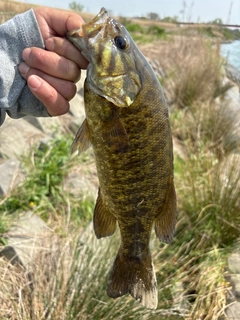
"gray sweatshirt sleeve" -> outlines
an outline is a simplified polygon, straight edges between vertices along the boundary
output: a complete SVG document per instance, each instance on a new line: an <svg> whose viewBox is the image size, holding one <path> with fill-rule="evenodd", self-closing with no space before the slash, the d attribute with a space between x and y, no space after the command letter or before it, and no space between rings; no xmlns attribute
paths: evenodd
<svg viewBox="0 0 240 320"><path fill-rule="evenodd" d="M39 116L49 116L45 107L31 92L27 85L26 80L22 78L18 70L18 65L23 61L22 56L22 51L27 47L37 47L44 48L44 43L33 10L30 10L22 14L17 15L12 19L1 25L0 26L0 59L1 63L0 74L0 125L3 123L6 113L13 118L19 118L26 115Z"/></svg>

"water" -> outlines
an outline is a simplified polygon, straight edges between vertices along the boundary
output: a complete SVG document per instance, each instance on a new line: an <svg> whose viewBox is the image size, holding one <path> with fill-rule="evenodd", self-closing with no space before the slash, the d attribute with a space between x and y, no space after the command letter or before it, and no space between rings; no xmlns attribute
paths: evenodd
<svg viewBox="0 0 240 320"><path fill-rule="evenodd" d="M222 56L226 58L227 58L228 63L230 64L240 71L240 40L236 40L238 41L234 41L231 43L222 44L221 46L221 50L220 51Z"/></svg>

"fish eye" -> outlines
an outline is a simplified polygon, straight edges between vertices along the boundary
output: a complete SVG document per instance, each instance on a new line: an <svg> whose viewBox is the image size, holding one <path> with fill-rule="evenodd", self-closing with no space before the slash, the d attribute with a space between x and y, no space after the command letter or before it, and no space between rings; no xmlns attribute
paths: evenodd
<svg viewBox="0 0 240 320"><path fill-rule="evenodd" d="M114 39L115 45L116 43L117 48L122 50L126 49L127 45L126 39L124 37L120 36L116 36Z"/></svg>

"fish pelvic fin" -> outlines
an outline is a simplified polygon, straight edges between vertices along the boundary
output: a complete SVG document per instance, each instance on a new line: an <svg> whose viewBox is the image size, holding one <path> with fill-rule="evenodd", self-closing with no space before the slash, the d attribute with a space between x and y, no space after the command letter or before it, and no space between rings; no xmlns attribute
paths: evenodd
<svg viewBox="0 0 240 320"><path fill-rule="evenodd" d="M78 154L79 154L87 150L90 146L91 145L89 135L89 130L88 126L87 119L85 119L82 124L78 131L74 140L71 147L71 153L72 153L78 149Z"/></svg>
<svg viewBox="0 0 240 320"><path fill-rule="evenodd" d="M107 292L108 296L112 298L116 298L124 295L130 293L132 296L134 298L144 306L150 309L157 309L158 299L157 285L156 278L151 259L150 252L146 259L142 260L139 258L128 257L123 255L119 252L114 262L109 279L107 288Z"/></svg>
<svg viewBox="0 0 240 320"><path fill-rule="evenodd" d="M175 230L176 221L177 209L177 205L176 194L174 186L173 180L172 178L172 182L169 188L169 190L167 194L165 203L156 219L155 220L155 232L157 237L162 241L169 244L172 240L174 236Z"/></svg>
<svg viewBox="0 0 240 320"><path fill-rule="evenodd" d="M95 234L98 239L104 237L110 236L115 232L116 226L116 219L112 213L110 212L108 208L104 203L100 189L99 189L98 193L98 197L96 203L94 211L94 215L93 220Z"/></svg>

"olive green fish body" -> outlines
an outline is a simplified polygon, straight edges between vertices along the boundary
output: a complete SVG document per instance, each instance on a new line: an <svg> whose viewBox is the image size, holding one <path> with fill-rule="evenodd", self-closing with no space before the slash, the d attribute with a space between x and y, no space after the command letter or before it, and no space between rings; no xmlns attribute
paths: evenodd
<svg viewBox="0 0 240 320"><path fill-rule="evenodd" d="M176 199L173 178L173 157L171 131L168 115L168 110L161 87L151 67L138 49L125 29L114 20L107 15L103 8L99 15L88 25L76 35L76 31L70 34L69 38L82 52L89 59L90 64L84 90L86 118L75 139L74 148L79 145L81 151L85 150L90 142L94 151L100 187L94 214L94 227L97 238L108 236L113 234L118 223L121 235L121 245L110 275L107 292L110 297L116 297L129 293L147 307L152 308L157 308L157 290L155 274L153 269L149 246L151 231L154 225L156 234L162 241L171 242L174 233L176 214ZM92 33L96 40L95 45L91 38ZM128 47L124 47L125 39Z"/></svg>

